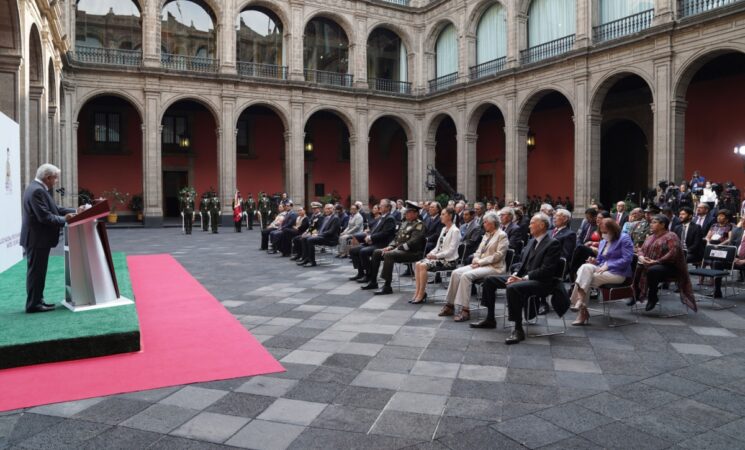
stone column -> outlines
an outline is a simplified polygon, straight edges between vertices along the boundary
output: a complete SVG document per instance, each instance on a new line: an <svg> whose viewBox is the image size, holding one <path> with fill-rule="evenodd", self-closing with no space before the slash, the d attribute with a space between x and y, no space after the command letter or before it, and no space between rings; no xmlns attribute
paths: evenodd
<svg viewBox="0 0 745 450"><path fill-rule="evenodd" d="M367 204L369 197L369 146L368 115L366 105L361 105L356 112L356 121L355 130L350 130L350 166L351 196L353 202L358 200L363 202L363 204Z"/></svg>
<svg viewBox="0 0 745 450"><path fill-rule="evenodd" d="M596 153L592 146L590 137L591 129L588 123L589 115L588 75L580 73L575 79L575 93L573 117L574 127L574 198L575 210L583 211L592 196L599 196L600 161L599 146Z"/></svg>
<svg viewBox="0 0 745 450"><path fill-rule="evenodd" d="M26 127L28 131L27 152L23 172L26 175L24 181L26 186L34 177L35 171L42 162L43 156L43 147L44 143L43 132L45 128L43 124L45 115L42 105L42 99L44 92L43 86L30 86L28 92L28 119L26 123Z"/></svg>
<svg viewBox="0 0 745 450"><path fill-rule="evenodd" d="M514 200L525 201L527 193L527 138L528 128L527 124L520 124L517 109L517 100L514 93L509 93L506 98L505 137L505 147L506 151L505 160L505 201L508 202Z"/></svg>
<svg viewBox="0 0 745 450"><path fill-rule="evenodd" d="M477 151L478 135L475 133L465 133L463 141L464 141L465 167L466 169L464 175L465 179L464 184L464 190L460 191L469 201L474 201L477 197L478 170L477 157Z"/></svg>
<svg viewBox="0 0 745 450"><path fill-rule="evenodd" d="M656 101L653 105L654 136L653 161L652 173L654 174L653 179L655 183L660 180L678 179L682 176L682 172L676 172L675 152L671 145L671 91L672 87L671 78L672 74L671 61L671 56L668 55L655 61L654 70L654 77Z"/></svg>
<svg viewBox="0 0 745 450"><path fill-rule="evenodd" d="M407 141L409 177L408 182L409 187L408 191L410 197L417 201L425 199L427 193L424 184L427 167L425 140L427 139L424 124L425 114L418 112L414 114L414 123L413 136Z"/></svg>
<svg viewBox="0 0 745 450"><path fill-rule="evenodd" d="M467 127L465 115L466 103L460 103L456 105L457 114L455 118L456 130L456 159L457 163L456 174L456 185L452 187L458 192L464 194L467 190L466 184L468 179L469 172L471 172L470 159L467 153L466 143Z"/></svg>
<svg viewBox="0 0 745 450"><path fill-rule="evenodd" d="M654 15L653 26L655 26L666 23L674 21L676 16L676 6L677 2L674 0L654 0L654 5L655 11Z"/></svg>
<svg viewBox="0 0 745 450"><path fill-rule="evenodd" d="M425 27L421 24L417 24L412 26L412 34L414 40L412 44L413 48L407 50L410 55L409 61L412 78L408 81L412 82L412 93L416 95L420 95L426 92L427 87L428 71L427 56L424 49L424 37Z"/></svg>
<svg viewBox="0 0 745 450"><path fill-rule="evenodd" d="M576 49L588 47L591 43L592 39L592 17L591 4L595 2L592 0L577 0L575 13L576 18L575 45Z"/></svg>
<svg viewBox="0 0 745 450"><path fill-rule="evenodd" d="M436 189L431 191L426 188L425 183L430 168L436 168L436 140L427 138L423 141L422 166L421 174L422 178L421 183L421 188L424 195L419 199L424 200L430 200L435 198Z"/></svg>
<svg viewBox="0 0 745 450"><path fill-rule="evenodd" d="M161 64L160 59L160 1L156 0L151 0L144 3L144 7L141 12L142 26L142 35L143 63L144 67L160 67Z"/></svg>
<svg viewBox="0 0 745 450"><path fill-rule="evenodd" d="M575 196L574 201L575 207L574 212L578 214L583 214L585 209L589 206L589 200L593 197L599 200L602 168L601 165L601 159L602 115L595 113L591 113L586 116L585 123L586 133L588 136L588 150L590 162L587 166L581 169L590 173L583 192L578 191L579 183L575 187ZM580 169L579 164L575 160L575 178L576 176L576 171Z"/></svg>
<svg viewBox="0 0 745 450"><path fill-rule="evenodd" d="M143 192L144 208L144 226L149 227L157 227L162 226L163 220L162 187L162 171L161 138L162 126L159 119L160 115L160 93L154 90L145 92L145 122L143 126L143 172L144 188Z"/></svg>
<svg viewBox="0 0 745 450"><path fill-rule="evenodd" d="M47 124L47 160L59 167L60 163L59 158L56 135L58 128L56 124L57 111L58 109L56 105L48 105Z"/></svg>
<svg viewBox="0 0 745 450"><path fill-rule="evenodd" d="M303 12L303 0L290 0L291 18L290 24L283 24L290 29L288 36L289 48L287 54L287 62L290 80L299 81L304 81L303 43L303 25L304 21Z"/></svg>
<svg viewBox="0 0 745 450"><path fill-rule="evenodd" d="M304 139L305 137L303 115L303 102L291 102L290 124L289 137L289 145L285 148L286 188L289 196L298 204L305 204L304 165Z"/></svg>
<svg viewBox="0 0 745 450"><path fill-rule="evenodd" d="M237 177L236 173L237 163L237 156L235 140L236 120L234 116L235 102L235 97L229 96L222 96L221 127L217 129L218 149L218 184L220 192L223 211L223 218L228 218L232 217L232 212L231 203L234 196L234 192L237 188L236 183ZM233 223L231 219L227 226Z"/></svg>
<svg viewBox="0 0 745 450"><path fill-rule="evenodd" d="M367 59L367 44L366 40L368 36L367 20L364 2L357 2L357 7L363 10L354 16L354 20L355 32L354 53L350 45L349 61L355 65L349 72L354 74L354 87L367 90L368 86Z"/></svg>
<svg viewBox="0 0 745 450"><path fill-rule="evenodd" d="M417 163L418 153L418 146L416 141L412 140L408 140L406 143L407 149L407 168L408 170L407 183L406 199L417 199L422 198L419 192L421 184L420 179L421 177L416 175L419 173L416 168L420 165Z"/></svg>
<svg viewBox="0 0 745 450"><path fill-rule="evenodd" d="M509 18L509 28L508 32L511 39L508 41L507 68L514 68L520 66L520 51L527 48L528 44L527 23L528 18L527 14L519 12L515 3L513 3L512 12Z"/></svg>
<svg viewBox="0 0 745 450"><path fill-rule="evenodd" d="M234 3L233 1L222 2L222 12L221 23L217 29L218 39L221 44L220 53L220 72L227 74L236 74L236 40L237 38L235 28L236 18L233 13L238 13L233 9Z"/></svg>
<svg viewBox="0 0 745 450"><path fill-rule="evenodd" d="M672 122L671 126L672 130L671 137L671 146L670 150L672 155L674 164L672 173L678 176L673 179L676 183L684 179L686 175L684 172L685 153L684 149L685 139L685 116L688 104L685 100L680 100L676 99L671 101L671 114ZM660 180L653 180L654 183Z"/></svg>
<svg viewBox="0 0 745 450"><path fill-rule="evenodd" d="M0 55L0 90L5 93L0 98L0 111L15 121L20 123L20 112L19 105L21 85L19 81L20 75L19 70L21 62L21 57L16 55Z"/></svg>
<svg viewBox="0 0 745 450"><path fill-rule="evenodd" d="M61 125L61 132L62 148L60 166L63 175L60 180L61 186L65 188L66 194L63 204L67 207L77 206L78 181L77 150L77 130L78 124L73 116L73 107L76 103L76 92L74 86L64 81L62 93L65 97L63 101L66 106L63 111L64 115Z"/></svg>
<svg viewBox="0 0 745 450"><path fill-rule="evenodd" d="M458 41L458 82L466 83L468 80L468 67L471 61L469 53L469 40L467 34L466 2L462 2L462 7L458 9L457 16L453 18L457 28L458 33L457 37Z"/></svg>

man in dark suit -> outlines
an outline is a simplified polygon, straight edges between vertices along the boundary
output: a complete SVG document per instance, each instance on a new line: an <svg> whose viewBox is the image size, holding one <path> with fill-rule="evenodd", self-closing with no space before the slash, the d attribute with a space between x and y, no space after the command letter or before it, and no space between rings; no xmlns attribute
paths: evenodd
<svg viewBox="0 0 745 450"><path fill-rule="evenodd" d="M314 201L310 203L312 214L306 228L299 236L292 237L291 252L295 255L289 259L296 261L305 259L302 253L304 248L304 243L303 241L309 237L316 235L321 226L324 219L324 216L321 210L322 208L322 204Z"/></svg>
<svg viewBox="0 0 745 450"><path fill-rule="evenodd" d="M367 279L370 272L370 266L372 254L376 249L386 247L393 239L396 232L396 223L391 213L392 206L390 200L386 199L382 199L379 204L379 208L381 215L374 227L369 233L358 233L353 237L361 244L350 250L350 257L354 266L357 270L357 274L349 279L361 283L370 282Z"/></svg>
<svg viewBox="0 0 745 450"><path fill-rule="evenodd" d="M292 243L295 238L301 236L309 228L310 221L303 208L299 206L296 218L292 226L288 228L281 228L281 233L277 242L275 250L279 250L282 257L290 257Z"/></svg>
<svg viewBox="0 0 745 450"><path fill-rule="evenodd" d="M568 226L572 216L568 210L564 209L559 209L555 211L554 222L555 227L550 232L551 237L559 242L562 249L561 254L568 262L571 258L576 246L576 233L572 230Z"/></svg>
<svg viewBox="0 0 745 450"><path fill-rule="evenodd" d="M580 246L585 244L585 242L589 241L592 234L596 229L597 225L596 224L597 215L598 211L594 208L588 208L585 212L585 218L582 223L579 230L576 234L577 235L576 246Z"/></svg>
<svg viewBox="0 0 745 450"><path fill-rule="evenodd" d="M691 208L686 206L681 208L679 213L679 217L681 224L676 228L675 232L681 240L682 248L686 251L688 263L700 263L703 257L703 253L705 245L703 238L704 236L700 226L692 221L693 216L693 212Z"/></svg>
<svg viewBox="0 0 745 450"><path fill-rule="evenodd" d="M426 230L426 243L424 252L425 254L431 251L437 245L437 241L441 232L443 225L440 219L441 205L436 201L429 202L428 211L428 215L423 220Z"/></svg>
<svg viewBox="0 0 745 450"><path fill-rule="evenodd" d="M463 214L464 222L462 230L463 235L459 249L459 258L467 258L473 254L480 244L483 233L483 229L475 218L475 211L472 209L466 209Z"/></svg>
<svg viewBox="0 0 745 450"><path fill-rule="evenodd" d="M27 261L27 274L26 287L27 293L26 312L31 313L51 311L56 306L43 302L43 295L48 264L48 260L51 248L56 247L59 241L60 230L71 217L75 216L76 210L57 206L52 195L52 190L60 175L60 169L50 164L43 164L37 170L36 177L27 187L23 196L23 214L20 244L24 250Z"/></svg>
<svg viewBox="0 0 745 450"><path fill-rule="evenodd" d="M612 216L622 229L629 218L629 214L626 210L626 205L624 201L619 201L616 205L616 212Z"/></svg>
<svg viewBox="0 0 745 450"><path fill-rule="evenodd" d="M705 203L702 202L697 205L696 214L692 220L695 223L700 226L703 234L706 235L708 232L711 225L715 222L715 218L710 212L709 206Z"/></svg>
<svg viewBox="0 0 745 450"><path fill-rule="evenodd" d="M540 213L533 216L529 225L532 237L524 249L519 267L511 276L495 276L487 277L483 283L483 299L488 309L487 319L470 325L474 328L493 328L497 325L494 316L495 295L498 288L506 289L507 304L509 313L509 320L514 322L515 326L512 333L506 340L506 344L515 344L525 339L525 335L522 325L522 312L530 295L545 296L551 294L556 285L555 277L560 264L561 252L561 244L556 240L551 238L548 231L550 225L549 218L544 214Z"/></svg>
<svg viewBox="0 0 745 450"><path fill-rule="evenodd" d="M279 242L283 234L294 227L297 217L297 213L293 210L294 206L293 202L287 199L284 203L287 213L279 229L271 232L269 236L273 246L271 254L275 254L278 252Z"/></svg>
<svg viewBox="0 0 745 450"><path fill-rule="evenodd" d="M527 238L519 224L514 222L514 208L505 207L497 213L501 223L500 228L508 235L509 248L513 250L516 255L521 253L524 244Z"/></svg>
<svg viewBox="0 0 745 450"><path fill-rule="evenodd" d="M340 220L339 216L335 214L335 209L333 204L326 204L324 208L324 214L325 218L316 236L309 237L302 241L304 244L303 254L305 258L297 264L310 267L316 266L315 255L315 245L324 245L333 246L338 244L340 229Z"/></svg>

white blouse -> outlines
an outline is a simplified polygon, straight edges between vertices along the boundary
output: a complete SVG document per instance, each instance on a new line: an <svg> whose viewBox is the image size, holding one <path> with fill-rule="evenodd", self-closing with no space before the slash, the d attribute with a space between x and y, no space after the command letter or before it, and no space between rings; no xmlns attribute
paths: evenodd
<svg viewBox="0 0 745 450"><path fill-rule="evenodd" d="M460 231L456 225L452 224L449 229L443 227L440 235L438 239L438 244L429 254L438 259L449 261L453 261L458 259L458 248L461 240Z"/></svg>

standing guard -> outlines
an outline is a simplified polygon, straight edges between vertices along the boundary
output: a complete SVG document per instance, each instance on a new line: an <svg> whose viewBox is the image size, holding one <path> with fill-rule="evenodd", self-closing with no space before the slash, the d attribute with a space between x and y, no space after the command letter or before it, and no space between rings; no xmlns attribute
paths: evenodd
<svg viewBox="0 0 745 450"><path fill-rule="evenodd" d="M210 222L212 233L218 233L218 229L220 220L221 207L218 195L216 192L212 191L211 193L210 208L209 210Z"/></svg>
<svg viewBox="0 0 745 450"><path fill-rule="evenodd" d="M192 233L193 222L195 217L195 200L196 193L194 189L190 187L186 187L181 190L180 195L181 211L183 223L184 234L191 235Z"/></svg>
<svg viewBox="0 0 745 450"><path fill-rule="evenodd" d="M250 191L246 200L244 200L243 210L246 217L246 224L248 230L252 230L253 226L254 216L256 212L256 202L253 197Z"/></svg>
<svg viewBox="0 0 745 450"><path fill-rule="evenodd" d="M209 220L210 200L211 200L209 192L204 192L201 197L201 199L199 207L199 211L202 231L206 232L209 228Z"/></svg>
<svg viewBox="0 0 745 450"><path fill-rule="evenodd" d="M259 207L261 228L265 230L270 221L271 207L270 199L268 197L265 192L260 192Z"/></svg>

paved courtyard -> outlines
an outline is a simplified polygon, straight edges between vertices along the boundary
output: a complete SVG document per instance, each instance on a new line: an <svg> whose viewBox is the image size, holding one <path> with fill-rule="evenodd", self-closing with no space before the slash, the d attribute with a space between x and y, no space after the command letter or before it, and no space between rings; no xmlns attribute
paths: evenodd
<svg viewBox="0 0 745 450"><path fill-rule="evenodd" d="M696 314L672 318L641 317L638 325L610 329L601 317L593 317L589 327L570 327L566 335L529 339L515 347L502 344L509 331L477 330L437 316L440 305L409 305L410 291L377 297L346 279L354 273L349 264L301 269L284 258L258 251L259 231L236 233L224 227L218 236L197 231L191 236L182 236L176 228L162 229L118 229L109 231L114 250L131 254L171 253L288 369L286 373L168 388L0 413L0 448L248 448L271 449L298 448L612 448L745 448L745 305L719 311L704 303ZM681 307L677 294L669 293L662 298L669 311Z"/></svg>

